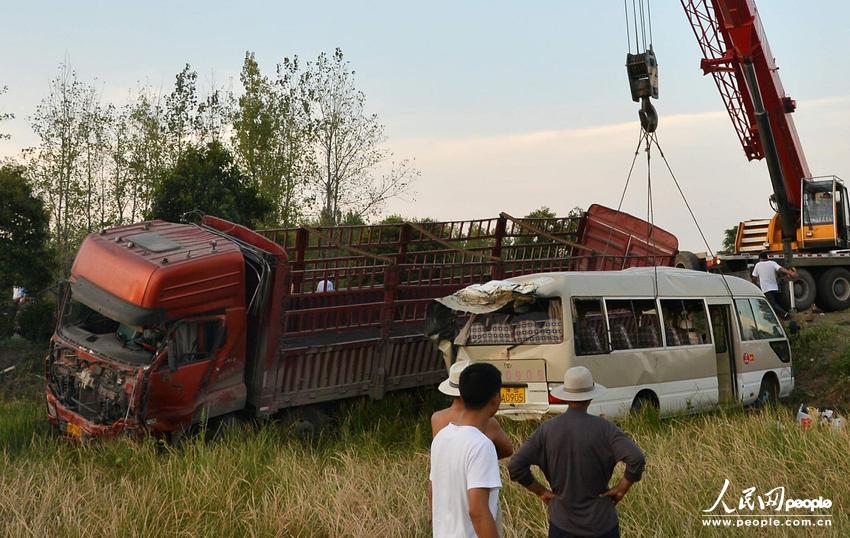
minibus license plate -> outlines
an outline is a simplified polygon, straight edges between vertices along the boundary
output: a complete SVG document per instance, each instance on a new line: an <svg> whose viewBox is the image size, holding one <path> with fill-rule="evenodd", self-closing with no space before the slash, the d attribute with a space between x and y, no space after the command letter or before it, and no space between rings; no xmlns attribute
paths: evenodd
<svg viewBox="0 0 850 538"><path fill-rule="evenodd" d="M523 404L526 400L526 387L501 387L501 393L502 403L507 404Z"/></svg>
<svg viewBox="0 0 850 538"><path fill-rule="evenodd" d="M81 437L82 435L81 427L78 425L69 422L66 427L67 433L75 437Z"/></svg>

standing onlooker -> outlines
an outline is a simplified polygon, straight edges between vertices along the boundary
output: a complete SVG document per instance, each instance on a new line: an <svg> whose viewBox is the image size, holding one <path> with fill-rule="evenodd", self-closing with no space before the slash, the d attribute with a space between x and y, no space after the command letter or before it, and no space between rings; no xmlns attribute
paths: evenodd
<svg viewBox="0 0 850 538"><path fill-rule="evenodd" d="M644 454L626 434L608 420L587 413L589 402L604 392L605 387L595 383L589 370L581 365L567 370L563 385L552 390L553 396L567 402L569 408L565 413L542 424L512 458L509 464L510 477L537 495L548 507L550 538L592 537L613 538L620 536L618 517L615 506L625 495L633 483L640 480L645 466ZM615 487L609 489L608 484L616 464L623 460L626 466L624 476ZM551 486L551 491L536 481L530 470L530 465L538 465Z"/></svg>
<svg viewBox="0 0 850 538"><path fill-rule="evenodd" d="M797 275L795 268L786 269L774 261L768 259L766 251L759 254L759 262L755 264L752 274L753 280L760 287L766 298L780 318L786 320L792 317L779 303L780 294L777 279L779 273L795 278Z"/></svg>
<svg viewBox="0 0 850 538"><path fill-rule="evenodd" d="M501 483L498 461L494 444L484 433L489 419L495 415L500 405L501 374L497 368L487 363L475 363L464 369L459 377L459 390L464 407L456 421L443 427L434 438L431 445L429 496L431 504L433 531L435 537L466 537L493 538L499 536L497 525L499 494Z"/></svg>
<svg viewBox="0 0 850 538"><path fill-rule="evenodd" d="M467 360L461 360L454 363L449 370L449 378L443 381L439 386L440 392L453 397L452 404L447 408L433 413L431 417L432 439L448 424L457 422L464 409L463 401L460 397L459 386L459 380L461 372L472 363ZM509 438L502 429L499 422L491 416L484 431L485 435L493 441L499 460L513 455L513 446Z"/></svg>

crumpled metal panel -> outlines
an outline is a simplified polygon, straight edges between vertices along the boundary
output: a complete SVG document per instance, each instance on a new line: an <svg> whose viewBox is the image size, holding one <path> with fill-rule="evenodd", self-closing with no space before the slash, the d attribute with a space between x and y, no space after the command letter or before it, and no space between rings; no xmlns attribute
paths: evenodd
<svg viewBox="0 0 850 538"><path fill-rule="evenodd" d="M494 280L481 284L475 284L462 289L449 296L436 299L439 303L453 310L479 314L487 313L496 311L519 297L532 295L539 287L552 279L545 277L526 281L521 283L498 280Z"/></svg>

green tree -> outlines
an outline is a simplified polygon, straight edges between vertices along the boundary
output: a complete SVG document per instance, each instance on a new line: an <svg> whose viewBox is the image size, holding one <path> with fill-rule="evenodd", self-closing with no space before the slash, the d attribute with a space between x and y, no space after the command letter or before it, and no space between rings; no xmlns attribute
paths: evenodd
<svg viewBox="0 0 850 538"><path fill-rule="evenodd" d="M256 185L235 165L232 154L219 142L213 141L203 146L187 145L174 167L167 171L153 193L151 208L145 218L159 218L176 222L187 212L198 211L216 216L251 227L264 220L272 210L271 204L262 197Z"/></svg>
<svg viewBox="0 0 850 538"><path fill-rule="evenodd" d="M0 112L0 121L10 120L14 118L14 114L8 113ZM8 140L11 135L0 132L0 140L6 139ZM4 94L8 91L8 87L4 85L5 86L0 86L0 95Z"/></svg>
<svg viewBox="0 0 850 538"><path fill-rule="evenodd" d="M192 133L194 135L197 119L196 115L198 104L197 90L196 86L197 74L187 62L181 72L176 75L174 89L165 99L165 117L171 153L174 162L181 157L184 148L191 140Z"/></svg>
<svg viewBox="0 0 850 538"><path fill-rule="evenodd" d="M557 214L547 206L541 206L541 207L529 213L524 217L529 225L553 235L566 239L572 239L578 228L578 217L582 216L583 211L580 207L575 207L568 212L567 216L570 220L567 221L557 220ZM515 240L516 245L543 243L550 243L551 240L543 236L539 236L525 230L526 235Z"/></svg>
<svg viewBox="0 0 850 538"><path fill-rule="evenodd" d="M110 151L108 139L111 107L103 105L95 99L94 93L89 93L83 107L80 125L81 137L79 172L82 195L80 207L83 219L81 225L85 234L106 227L115 220L110 187Z"/></svg>
<svg viewBox="0 0 850 538"><path fill-rule="evenodd" d="M299 73L298 57L286 58L277 67L277 77L274 81L263 75L253 53L246 52L240 79L243 89L242 95L234 99L232 141L235 155L248 176L259 185L265 198L275 204L270 224L286 227L293 226L303 217L308 203L308 177L314 166L306 105L303 93L304 75Z"/></svg>
<svg viewBox="0 0 850 538"><path fill-rule="evenodd" d="M738 229L738 224L725 230L721 249L715 253L718 255L727 255L732 254L735 250L735 245L737 237Z"/></svg>
<svg viewBox="0 0 850 538"><path fill-rule="evenodd" d="M345 214L351 212L366 218L378 212L386 200L408 191L419 172L408 159L392 162L392 153L382 146L386 140L383 127L376 114L367 113L365 95L354 86L354 72L343 58L342 51L337 48L331 56L321 53L313 64L308 65L304 82L315 140L316 165L314 179L321 206L321 221L331 225L339 223Z"/></svg>
<svg viewBox="0 0 850 538"><path fill-rule="evenodd" d="M86 232L86 217L90 209L87 203L88 190L85 162L88 144L91 139L93 110L96 104L96 93L93 85L82 82L68 64L59 65L59 73L50 83L48 95L42 100L29 120L32 128L39 139L39 145L24 150L29 162L27 168L33 179L33 186L38 194L44 201L51 218L52 235L56 249L57 260L61 271L69 269L73 251Z"/></svg>
<svg viewBox="0 0 850 538"><path fill-rule="evenodd" d="M227 98L220 89L215 88L198 104L195 122L195 128L198 140L204 143L215 141L221 141L223 134L227 127L228 119L230 115Z"/></svg>
<svg viewBox="0 0 850 538"><path fill-rule="evenodd" d="M5 164L0 167L0 295L8 296L12 286L19 285L33 291L40 289L48 283L51 275L52 257L48 249L49 235L49 218L43 202L35 196L25 170L21 165Z"/></svg>
<svg viewBox="0 0 850 538"><path fill-rule="evenodd" d="M154 191L169 165L169 148L165 113L160 97L149 88L140 87L133 100L123 109L116 127L123 130L123 150L119 151L116 146L116 161L123 160L127 167L127 181L123 183L128 199L124 214L131 223L149 212Z"/></svg>

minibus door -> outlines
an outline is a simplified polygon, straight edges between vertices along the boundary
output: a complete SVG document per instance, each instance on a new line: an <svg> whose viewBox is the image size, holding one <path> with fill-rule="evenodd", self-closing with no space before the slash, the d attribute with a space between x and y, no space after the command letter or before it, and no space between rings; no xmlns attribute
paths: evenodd
<svg viewBox="0 0 850 538"><path fill-rule="evenodd" d="M737 377L733 351L730 305L708 305L714 334L718 388L718 403L722 405L735 403L737 390L734 381Z"/></svg>

